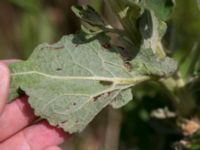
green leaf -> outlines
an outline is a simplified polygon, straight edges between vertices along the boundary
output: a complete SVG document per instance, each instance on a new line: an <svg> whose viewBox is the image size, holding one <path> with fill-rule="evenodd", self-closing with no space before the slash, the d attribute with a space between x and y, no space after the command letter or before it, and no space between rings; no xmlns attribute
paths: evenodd
<svg viewBox="0 0 200 150"><path fill-rule="evenodd" d="M25 93L30 97L28 101L33 109L36 115L48 120L50 124L63 128L66 131L71 133L83 130L86 126L102 109L108 105L112 105L114 108L118 108L129 102L132 98L132 96L130 88L144 81L149 80L152 76L163 77L171 75L176 69L176 64L171 58L158 59L152 52L152 50L147 49L138 54L135 59L125 63L120 54L124 52L120 49L114 48L106 49L102 47L98 40L94 40L90 42L82 44L84 41L77 36L70 35L62 38L58 43L51 45L47 44L43 44L36 48L28 60L18 63L9 65L12 79L11 82L10 99L13 99L17 95L19 90L25 91Z"/></svg>
<svg viewBox="0 0 200 150"><path fill-rule="evenodd" d="M126 36L130 39L136 48L139 49L141 44L141 38L140 34L138 30L138 20L141 15L142 15L142 11L141 6L138 5L135 1L136 0L108 0L108 2L113 10L116 14L125 31Z"/></svg>
<svg viewBox="0 0 200 150"><path fill-rule="evenodd" d="M108 0L108 1L112 8L118 16L119 20L124 28L125 32L129 38L135 45L135 47L139 49L142 42L141 36L138 28L138 21L140 20L139 18L147 11L151 12L157 18L159 22L164 21L165 21L168 19L172 12L175 1L173 0L139 0L141 1L135 0Z"/></svg>
<svg viewBox="0 0 200 150"><path fill-rule="evenodd" d="M114 29L110 26L105 24L104 20L103 19L99 13L97 12L90 6L89 5L83 6L82 6L77 5L72 7L72 10L75 14L78 17L83 21L81 27L82 31L84 32L90 36L95 36L99 34L111 32L113 33L122 34L122 32L120 30L116 29Z"/></svg>
<svg viewBox="0 0 200 150"><path fill-rule="evenodd" d="M163 36L167 28L167 27L166 23L158 19L153 12L154 11L145 10L143 14L140 18L139 25L140 32L142 36L143 41L142 48L145 49L152 49L152 50L156 55L160 57L164 57L165 55L165 51L164 53L163 48L161 42Z"/></svg>
<svg viewBox="0 0 200 150"><path fill-rule="evenodd" d="M126 89L128 90L125 90L121 92L120 93L111 103L111 106L114 108L119 108L125 105L132 100L132 93L131 89Z"/></svg>
<svg viewBox="0 0 200 150"><path fill-rule="evenodd" d="M77 5L75 6L74 7L73 5L72 10L76 15L78 17L84 21L90 24L98 26L105 26L105 24L103 20L99 14L90 6L89 5L85 6L81 6Z"/></svg>
<svg viewBox="0 0 200 150"><path fill-rule="evenodd" d="M173 10L173 8L175 4L175 0L141 0L141 6L142 6L146 9L151 10L155 13L156 17L157 17L161 20L166 21L168 19L169 19L170 16Z"/></svg>
<svg viewBox="0 0 200 150"><path fill-rule="evenodd" d="M83 6L82 6L77 5L72 7L72 11L74 12L76 16L80 18L84 23L82 26L82 30L87 33L92 34L94 31L94 34L96 34L104 31L105 30L105 26L106 26L101 16L91 7L89 5Z"/></svg>

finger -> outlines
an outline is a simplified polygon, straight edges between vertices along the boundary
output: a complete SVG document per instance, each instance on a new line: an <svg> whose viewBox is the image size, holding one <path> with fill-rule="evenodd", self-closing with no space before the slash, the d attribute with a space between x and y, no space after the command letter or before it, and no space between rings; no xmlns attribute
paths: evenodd
<svg viewBox="0 0 200 150"><path fill-rule="evenodd" d="M30 106L28 105L26 96L25 96L15 100L15 101L11 103L6 105L2 114L0 117L0 142L6 139L14 134L25 127L29 124L36 118Z"/></svg>
<svg viewBox="0 0 200 150"><path fill-rule="evenodd" d="M61 148L57 146L51 146L53 147L49 147L43 150L61 150Z"/></svg>
<svg viewBox="0 0 200 150"><path fill-rule="evenodd" d="M50 126L47 122L43 121L43 122L33 126L29 127L18 133L0 145L0 149L7 150L15 149L16 150L43 150L46 148L57 145L61 144L64 140L65 138L68 139L69 137L68 133L67 135L60 129Z"/></svg>
<svg viewBox="0 0 200 150"><path fill-rule="evenodd" d="M9 87L10 78L9 75L9 71L5 64L1 63L0 64L0 116L1 114L1 113L6 103L8 95Z"/></svg>
<svg viewBox="0 0 200 150"><path fill-rule="evenodd" d="M1 62L8 65L8 64L17 63L15 62L20 62L22 60L16 59L10 59L8 60L1 60L0 62Z"/></svg>
<svg viewBox="0 0 200 150"><path fill-rule="evenodd" d="M1 60L0 63L0 116L2 111L6 103L8 94L9 86L10 79L9 75L9 71L7 67L5 66L11 63L19 62L21 60L17 59L12 59L10 60Z"/></svg>

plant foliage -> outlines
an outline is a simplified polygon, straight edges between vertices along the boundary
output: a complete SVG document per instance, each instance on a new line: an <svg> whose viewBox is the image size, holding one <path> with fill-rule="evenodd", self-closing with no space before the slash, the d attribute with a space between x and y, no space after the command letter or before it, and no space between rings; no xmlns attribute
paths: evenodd
<svg viewBox="0 0 200 150"><path fill-rule="evenodd" d="M111 25L107 25L100 15L94 9L89 6L78 6L71 8L75 13L83 22L82 30L80 34L64 36L58 43L52 45L44 44L38 46L28 60L18 63L9 65L12 77L10 95L10 100L19 95L19 91L24 91L29 97L29 103L34 110L36 115L48 120L50 124L60 127L71 133L83 130L88 123L106 106L110 105L116 108L120 108L132 100L132 93L131 88L140 83L149 80L158 80L172 76L176 72L177 66L176 62L172 59L166 56L161 43L161 40L166 30L166 25L164 21L168 18L171 13L174 2L170 0L143 0L139 1L133 0L109 0L109 3L118 17L123 27L123 30L115 29ZM117 35L123 44L120 48L117 44L111 44L112 37L109 36L110 31Z"/></svg>

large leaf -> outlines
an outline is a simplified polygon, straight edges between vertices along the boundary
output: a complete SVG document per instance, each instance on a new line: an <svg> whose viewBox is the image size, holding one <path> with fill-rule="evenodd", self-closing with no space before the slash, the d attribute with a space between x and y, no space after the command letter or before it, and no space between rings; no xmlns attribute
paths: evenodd
<svg viewBox="0 0 200 150"><path fill-rule="evenodd" d="M102 47L98 40L96 40L83 44L79 44L81 40L76 36L71 35L63 37L58 43L53 45L43 44L36 48L31 56L27 61L23 61L19 63L10 65L12 79L11 84L10 98L12 99L17 96L19 90L24 90L29 97L29 103L34 110L36 115L46 119L53 125L60 127L71 133L83 130L88 123L106 106L110 104L115 108L119 108L129 102L132 98L131 90L130 87L147 80L152 76L160 76L164 77L172 74L176 69L176 64L171 58L157 59L150 49L147 49L138 54L132 61L124 62L119 53L121 50L114 48L106 49Z"/></svg>

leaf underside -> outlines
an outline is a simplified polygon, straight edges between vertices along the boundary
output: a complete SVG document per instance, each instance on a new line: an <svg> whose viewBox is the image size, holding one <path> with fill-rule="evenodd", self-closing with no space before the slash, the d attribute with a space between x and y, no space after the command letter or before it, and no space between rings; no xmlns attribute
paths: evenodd
<svg viewBox="0 0 200 150"><path fill-rule="evenodd" d="M106 49L102 47L98 40L95 40L84 44L80 44L77 42L78 36L74 35L70 35L62 38L58 43L51 45L47 44L43 44L37 47L27 61L9 65L12 78L11 82L10 99L14 99L18 94L19 89L25 91L29 98L28 102L34 110L36 115L48 120L50 124L62 128L66 131L72 133L82 131L86 126L102 109L108 105L119 108L128 103L132 98L131 87L141 82L148 80L153 76L162 76L164 77L172 74L176 69L176 64L171 58L158 59L152 52L152 50L148 49L144 50L136 56L136 58L129 62L124 62L117 48Z"/></svg>

